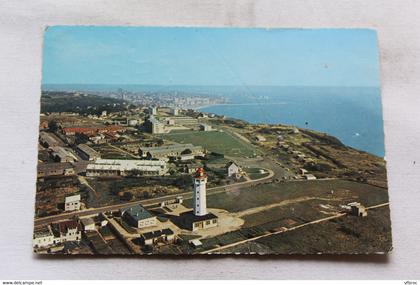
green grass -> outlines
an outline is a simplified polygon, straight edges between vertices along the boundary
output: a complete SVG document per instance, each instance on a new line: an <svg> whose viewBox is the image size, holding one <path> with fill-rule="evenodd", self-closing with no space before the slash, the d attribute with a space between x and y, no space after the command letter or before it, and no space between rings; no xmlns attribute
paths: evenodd
<svg viewBox="0 0 420 285"><path fill-rule="evenodd" d="M229 133L216 131L207 132L187 131L188 132L176 133L171 133L162 135L163 138L169 140L174 141L180 143L191 143L194 145L201 146L210 151L223 154L226 156L239 157L249 157L254 156L255 151L254 147L244 142L230 134Z"/></svg>

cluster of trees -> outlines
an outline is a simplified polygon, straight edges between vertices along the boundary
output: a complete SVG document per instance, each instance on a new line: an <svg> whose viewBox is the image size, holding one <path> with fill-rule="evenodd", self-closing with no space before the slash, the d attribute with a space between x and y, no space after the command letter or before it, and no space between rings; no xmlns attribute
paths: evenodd
<svg viewBox="0 0 420 285"><path fill-rule="evenodd" d="M103 111L112 112L120 112L133 107L124 100L114 98L104 97L96 95L77 95L67 92L43 92L41 98L41 113L58 112L73 112L88 115L101 115Z"/></svg>

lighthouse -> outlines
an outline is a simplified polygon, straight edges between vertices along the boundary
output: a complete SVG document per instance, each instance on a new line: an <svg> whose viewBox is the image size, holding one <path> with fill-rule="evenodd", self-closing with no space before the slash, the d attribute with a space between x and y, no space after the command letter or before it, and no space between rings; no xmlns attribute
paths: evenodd
<svg viewBox="0 0 420 285"><path fill-rule="evenodd" d="M194 176L193 183L193 212L195 216L203 216L207 215L206 196L206 192L207 176L203 168L198 168Z"/></svg>

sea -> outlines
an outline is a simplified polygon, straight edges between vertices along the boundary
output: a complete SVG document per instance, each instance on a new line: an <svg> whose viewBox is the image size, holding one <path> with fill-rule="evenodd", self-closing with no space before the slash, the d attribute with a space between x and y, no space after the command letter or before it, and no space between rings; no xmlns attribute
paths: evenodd
<svg viewBox="0 0 420 285"><path fill-rule="evenodd" d="M88 86L66 86L66 90L90 91L111 91L120 88L130 91L137 91L154 92L158 91L175 92L188 92L211 96L222 96L227 99L225 104L207 106L200 108L201 111L241 119L253 123L282 124L300 127L327 133L336 137L347 145L381 157L385 156L381 97L380 88L374 87L301 87L269 86L164 86L128 85L122 86L102 85ZM63 89L63 86L47 86L42 89L56 90Z"/></svg>

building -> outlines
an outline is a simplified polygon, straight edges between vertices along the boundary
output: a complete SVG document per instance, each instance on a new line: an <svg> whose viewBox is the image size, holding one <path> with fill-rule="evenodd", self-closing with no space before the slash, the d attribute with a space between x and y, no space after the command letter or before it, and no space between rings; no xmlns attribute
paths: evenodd
<svg viewBox="0 0 420 285"><path fill-rule="evenodd" d="M205 173L203 168L198 168L194 177L193 186L193 209L194 215L199 216L203 216L207 214L206 201L206 190L207 176Z"/></svg>
<svg viewBox="0 0 420 285"><path fill-rule="evenodd" d="M131 207L127 208L122 211L121 216L131 225L137 228L143 228L147 227L154 226L157 224L157 220L156 216L154 216L143 207L143 206L139 204Z"/></svg>
<svg viewBox="0 0 420 285"><path fill-rule="evenodd" d="M92 231L96 230L96 227L94 219L90 218L84 218L86 219L81 219L80 221L84 231Z"/></svg>
<svg viewBox="0 0 420 285"><path fill-rule="evenodd" d="M178 116L179 114L179 109L176 107L172 108L170 108L170 114L174 116Z"/></svg>
<svg viewBox="0 0 420 285"><path fill-rule="evenodd" d="M128 126L132 126L133 127L137 125L138 125L139 121L136 119L129 119L128 122Z"/></svg>
<svg viewBox="0 0 420 285"><path fill-rule="evenodd" d="M65 211L71 211L80 210L81 202L80 204L81 198L80 194L79 194L77 195L76 195L65 197L65 201L64 206Z"/></svg>
<svg viewBox="0 0 420 285"><path fill-rule="evenodd" d="M211 213L207 213L206 196L206 190L207 176L205 173L203 168L198 168L194 176L193 183L193 211L191 212L184 213L181 218L184 224L187 224L190 230L194 231L214 227L218 225L218 217Z"/></svg>
<svg viewBox="0 0 420 285"><path fill-rule="evenodd" d="M93 163L88 164L86 170L86 176L92 177L99 176L131 176L129 175L138 176L158 176L163 175L167 173L166 162L162 160L133 160L111 159L98 159Z"/></svg>
<svg viewBox="0 0 420 285"><path fill-rule="evenodd" d="M266 142L266 138L265 137L261 135L258 135L255 137L258 143L259 141L261 143L262 142Z"/></svg>
<svg viewBox="0 0 420 285"><path fill-rule="evenodd" d="M81 230L80 226L77 221L70 220L68 221L64 221L57 224L53 224L53 227L52 227L54 234L59 242L76 241L80 241L81 239Z"/></svg>
<svg viewBox="0 0 420 285"><path fill-rule="evenodd" d="M172 157L179 157L183 155L189 154L195 156L201 156L205 153L201 146L195 146L191 144L175 144L171 145L156 147L143 147L139 149L139 155L143 157L161 159Z"/></svg>
<svg viewBox="0 0 420 285"><path fill-rule="evenodd" d="M150 115L157 115L157 107L149 107L149 109L148 110Z"/></svg>
<svg viewBox="0 0 420 285"><path fill-rule="evenodd" d="M174 232L170 229L166 228L161 230L148 232L142 234L140 239L143 245L154 245L158 243L162 243L166 244L171 243L175 241L175 236Z"/></svg>
<svg viewBox="0 0 420 285"><path fill-rule="evenodd" d="M169 117L165 119L170 120L171 120L177 125L197 125L198 123L198 119L186 116L179 116L175 117Z"/></svg>
<svg viewBox="0 0 420 285"><path fill-rule="evenodd" d="M74 162L78 160L76 156L68 149L60 146L55 146L57 147L52 147L50 148L51 152L51 155L54 160L58 162Z"/></svg>
<svg viewBox="0 0 420 285"><path fill-rule="evenodd" d="M97 126L89 127L64 127L62 130L63 134L67 135L68 136L79 134L84 134L90 136L105 133L111 133L122 132L126 131L126 128L122 126L116 125L109 125L107 126L101 125Z"/></svg>
<svg viewBox="0 0 420 285"><path fill-rule="evenodd" d="M362 204L358 202L353 202L348 204L349 207L350 205L351 213L353 216L366 217L368 213L367 214L367 210Z"/></svg>
<svg viewBox="0 0 420 285"><path fill-rule="evenodd" d="M194 248L198 248L202 246L203 245L201 241L198 239L193 239L189 241L189 244Z"/></svg>
<svg viewBox="0 0 420 285"><path fill-rule="evenodd" d="M160 134L165 132L164 124L152 116L147 120L145 121L144 125L146 129L147 132L154 134Z"/></svg>
<svg viewBox="0 0 420 285"><path fill-rule="evenodd" d="M227 171L227 177L236 177L240 176L241 169L240 168L237 164L232 161L228 163L226 167Z"/></svg>
<svg viewBox="0 0 420 285"><path fill-rule="evenodd" d="M34 230L33 239L33 247L36 248L43 248L51 246L55 244L56 240L54 235L50 227L51 226L45 226L47 227L37 228Z"/></svg>
<svg viewBox="0 0 420 285"><path fill-rule="evenodd" d="M40 143L45 147L54 147L61 146L63 145L59 138L53 134L51 133L44 132L40 132L39 139Z"/></svg>
<svg viewBox="0 0 420 285"><path fill-rule="evenodd" d="M76 174L73 165L70 163L59 163L55 162L53 163L38 163L37 172L37 177L40 178L52 176L62 176L60 175L69 176Z"/></svg>
<svg viewBox="0 0 420 285"><path fill-rule="evenodd" d="M211 131L212 129L212 127L210 125L206 124L200 124L199 129L202 131Z"/></svg>
<svg viewBox="0 0 420 285"><path fill-rule="evenodd" d="M312 174L306 174L303 176L307 179L305 180L316 180L316 177Z"/></svg>
<svg viewBox="0 0 420 285"><path fill-rule="evenodd" d="M77 146L77 150L79 154L83 159L91 161L95 160L100 158L100 154L92 148L85 144L80 144Z"/></svg>
<svg viewBox="0 0 420 285"><path fill-rule="evenodd" d="M303 175L307 174L308 172L306 169L302 168L300 170L300 174Z"/></svg>

